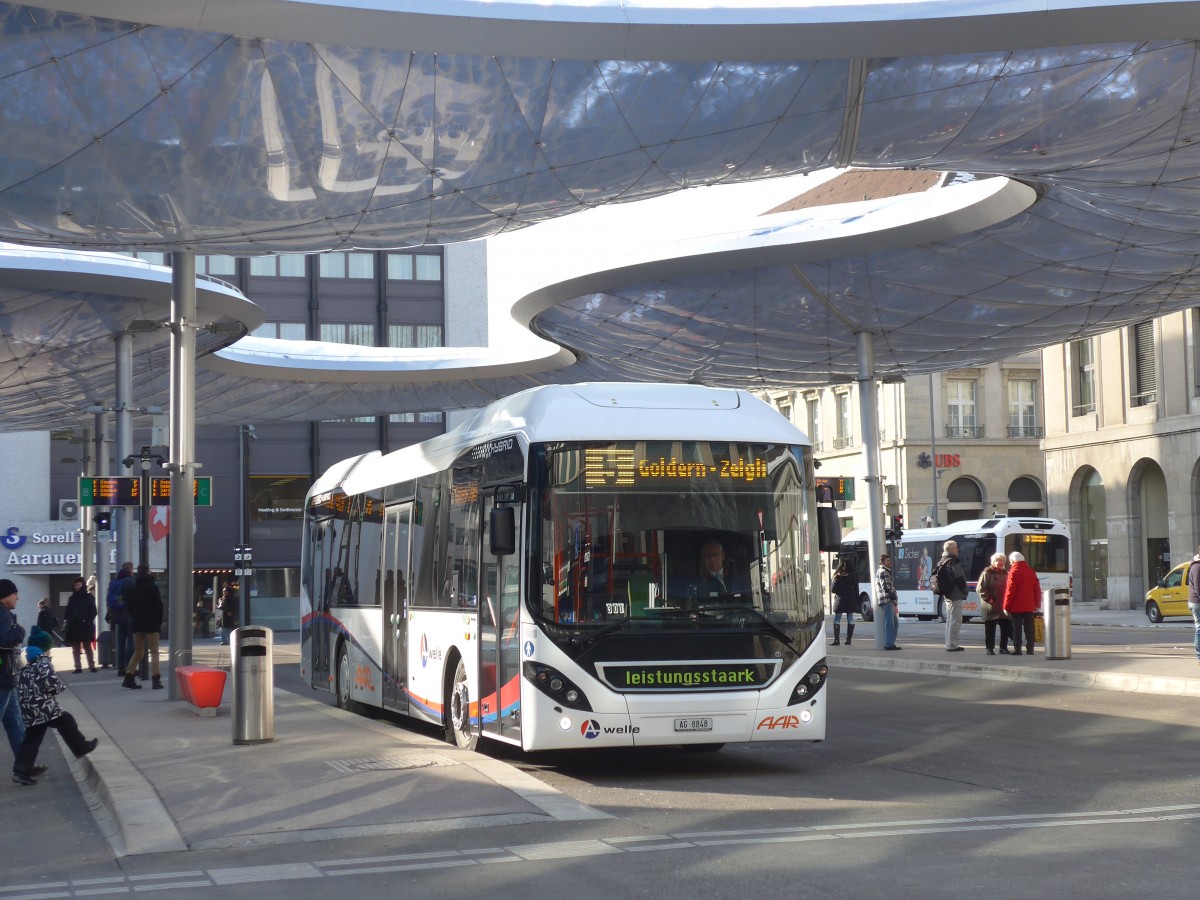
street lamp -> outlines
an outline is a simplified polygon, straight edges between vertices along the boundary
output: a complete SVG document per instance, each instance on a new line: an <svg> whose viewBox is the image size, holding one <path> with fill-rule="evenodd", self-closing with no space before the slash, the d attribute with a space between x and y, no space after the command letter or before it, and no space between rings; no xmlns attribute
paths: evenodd
<svg viewBox="0 0 1200 900"><path fill-rule="evenodd" d="M165 461L164 456L153 452L153 447L143 446L138 456L131 455L124 458L122 462L128 468L139 467L139 509L140 517L139 540L139 567L149 566L148 551L148 512L150 494L149 472L153 464L163 468Z"/></svg>

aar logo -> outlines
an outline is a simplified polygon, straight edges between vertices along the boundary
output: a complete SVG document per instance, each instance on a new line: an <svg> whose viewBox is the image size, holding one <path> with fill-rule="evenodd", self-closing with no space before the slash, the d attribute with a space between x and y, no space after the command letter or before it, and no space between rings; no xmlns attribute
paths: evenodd
<svg viewBox="0 0 1200 900"><path fill-rule="evenodd" d="M0 544L9 549L14 550L18 549L24 545L27 539L25 536L19 534L19 528L14 526L9 528L5 536L0 539Z"/></svg>
<svg viewBox="0 0 1200 900"><path fill-rule="evenodd" d="M426 667L429 659L429 650L427 638L426 634L422 634L420 641L420 656L422 669Z"/></svg>
<svg viewBox="0 0 1200 900"><path fill-rule="evenodd" d="M589 740L597 738L600 734L601 730L598 722L594 720L585 720L581 726L580 732L582 736Z"/></svg>

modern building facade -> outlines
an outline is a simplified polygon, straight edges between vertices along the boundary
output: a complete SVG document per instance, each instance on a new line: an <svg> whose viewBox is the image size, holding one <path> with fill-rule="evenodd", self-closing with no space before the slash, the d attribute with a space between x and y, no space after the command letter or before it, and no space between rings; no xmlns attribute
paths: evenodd
<svg viewBox="0 0 1200 900"><path fill-rule="evenodd" d="M1168 570L1191 557L1200 538L1200 347L1197 342L1200 310L1195 308L1097 336L1052 347L1042 351L1046 402L1046 468L1051 514L1066 521L1072 529L1076 595L1114 609L1142 609L1146 592Z"/></svg>
<svg viewBox="0 0 1200 900"><path fill-rule="evenodd" d="M197 429L196 455L202 466L198 474L212 478L212 505L195 509L195 600L209 605L224 581L233 578L235 547L252 546L254 575L248 583L252 620L281 630L298 627L298 579L303 498L314 478L335 461L373 450L387 452L444 432L448 416L443 410L331 419L315 407L311 423L254 423ZM231 282L266 311L267 322L257 333L272 337L391 347L486 346L487 262L484 241L403 251L334 253L236 258L229 256L197 257L197 271ZM22 591L22 607L45 595L62 604L69 593L71 578L78 573L78 477L93 446L72 430L58 433L30 432L4 436L12 458L23 460L20 470L10 467L0 486L10 520L0 531L14 528L0 562L0 577L14 578ZM157 448L166 443L165 417L139 416L133 446ZM166 562L156 528L163 512L148 510L152 564ZM108 472L118 475L136 474L110 456ZM137 254L153 263L165 263L161 255ZM116 567L115 546L106 542L101 539ZM35 545L55 551L32 553Z"/></svg>

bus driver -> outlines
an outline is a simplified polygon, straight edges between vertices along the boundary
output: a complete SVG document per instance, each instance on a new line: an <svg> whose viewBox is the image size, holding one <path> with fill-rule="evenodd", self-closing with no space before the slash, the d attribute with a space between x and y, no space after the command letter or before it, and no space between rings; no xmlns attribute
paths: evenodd
<svg viewBox="0 0 1200 900"><path fill-rule="evenodd" d="M725 551L721 542L715 538L710 538L701 545L701 559L704 572L698 592L700 599L749 591L744 578L737 578L727 569Z"/></svg>

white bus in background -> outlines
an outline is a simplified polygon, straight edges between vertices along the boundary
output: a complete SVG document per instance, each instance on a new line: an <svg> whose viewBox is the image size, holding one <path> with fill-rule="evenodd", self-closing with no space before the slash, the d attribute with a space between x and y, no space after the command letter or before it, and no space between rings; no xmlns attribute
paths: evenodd
<svg viewBox="0 0 1200 900"><path fill-rule="evenodd" d="M963 618L978 617L980 612L977 584L979 575L995 553L1020 551L1039 577L1042 591L1060 587L1071 588L1069 533L1065 525L1055 519L1021 516L995 516L985 520L962 521L939 527L906 529L899 544L889 544L893 560L893 577L899 600L900 615L914 615L921 619L945 618L940 598L931 590L930 577L941 555L944 542L952 539L958 543L959 555L970 592L964 604ZM854 557L857 569L864 617L870 619L875 566L869 558L866 529L859 529L844 535L839 555Z"/></svg>
<svg viewBox="0 0 1200 900"><path fill-rule="evenodd" d="M821 740L825 737L827 695L820 551L839 547L835 509L817 506L810 441L783 417L748 392L690 385L582 384L536 388L494 403L446 435L382 456L377 451L335 465L317 480L306 499L302 573L302 674L316 688L333 691L342 708L379 707L443 726L448 739L471 749L482 736L529 750L674 744L707 751L727 742ZM708 581L702 560L714 556L713 541L722 544L726 578Z"/></svg>

